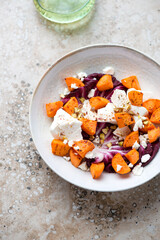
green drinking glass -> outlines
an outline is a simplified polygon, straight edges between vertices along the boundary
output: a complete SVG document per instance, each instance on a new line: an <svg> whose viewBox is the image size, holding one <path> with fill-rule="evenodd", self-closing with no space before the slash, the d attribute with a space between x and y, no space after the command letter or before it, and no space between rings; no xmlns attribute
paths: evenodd
<svg viewBox="0 0 160 240"><path fill-rule="evenodd" d="M77 21L81 19L87 15L92 9L94 5L95 1L96 0L33 0L36 7L40 14L47 19L53 22L62 23L69 23Z"/></svg>

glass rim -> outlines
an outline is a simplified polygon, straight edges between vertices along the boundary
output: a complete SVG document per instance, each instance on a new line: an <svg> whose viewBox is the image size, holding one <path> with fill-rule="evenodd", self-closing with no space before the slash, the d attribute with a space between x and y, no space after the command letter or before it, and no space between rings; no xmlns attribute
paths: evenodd
<svg viewBox="0 0 160 240"><path fill-rule="evenodd" d="M66 16L72 14L76 13L80 11L85 7L86 7L86 5L92 0L87 0L87 1L83 6L76 10L68 13L64 13L57 11L58 12L45 9L42 5L41 7L41 5L39 1L40 0L36 0L40 8L44 9L43 10L48 12L49 13L58 14Z"/></svg>

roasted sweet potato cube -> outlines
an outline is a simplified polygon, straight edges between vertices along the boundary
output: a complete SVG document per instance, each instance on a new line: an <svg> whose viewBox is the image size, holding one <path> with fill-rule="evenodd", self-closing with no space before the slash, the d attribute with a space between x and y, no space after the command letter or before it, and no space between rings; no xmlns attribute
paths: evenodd
<svg viewBox="0 0 160 240"><path fill-rule="evenodd" d="M130 91L129 93L128 91L128 96L130 101L132 105L139 106L141 106L143 102L143 93L142 92L134 91Z"/></svg>
<svg viewBox="0 0 160 240"><path fill-rule="evenodd" d="M63 102L61 101L56 101L58 102L54 102L46 104L46 108L47 116L50 117L54 117L57 111L63 106Z"/></svg>
<svg viewBox="0 0 160 240"><path fill-rule="evenodd" d="M74 88L70 85L75 84L77 88L85 86L84 85L83 83L80 79L72 77L68 77L66 78L65 79L66 83L68 87L69 91L72 91L76 88Z"/></svg>
<svg viewBox="0 0 160 240"><path fill-rule="evenodd" d="M132 147L133 145L136 141L139 142L139 135L138 131L133 131L135 132L131 132L125 139L123 145L123 147L127 148L128 147Z"/></svg>
<svg viewBox="0 0 160 240"><path fill-rule="evenodd" d="M75 142L72 147L73 147L74 150L83 158L84 158L87 152L92 151L95 147L93 143L91 141L87 140L81 140L76 142Z"/></svg>
<svg viewBox="0 0 160 240"><path fill-rule="evenodd" d="M116 172L120 174L126 174L130 172L131 170L128 166L124 159L121 155L122 154L118 153L112 158L112 166L115 171Z"/></svg>
<svg viewBox="0 0 160 240"><path fill-rule="evenodd" d="M139 152L135 149L133 149L130 151L125 155L128 160L134 165L139 159Z"/></svg>
<svg viewBox="0 0 160 240"><path fill-rule="evenodd" d="M123 128L124 127L132 124L136 122L135 121L133 117L128 113L124 112L120 112L122 113L115 113L115 117L119 128Z"/></svg>
<svg viewBox="0 0 160 240"><path fill-rule="evenodd" d="M64 105L63 109L68 113L69 113L71 116L74 112L75 107L78 107L78 102L76 98L75 97L71 97L69 101Z"/></svg>
<svg viewBox="0 0 160 240"><path fill-rule="evenodd" d="M121 81L124 86L129 89L130 88L135 88L137 90L141 90L139 83L139 82L136 76L130 76L130 77L122 79Z"/></svg>
<svg viewBox="0 0 160 240"><path fill-rule="evenodd" d="M109 100L105 98L97 96L98 97L94 97L90 98L90 104L92 108L95 108L95 110L105 107L109 102Z"/></svg>
<svg viewBox="0 0 160 240"><path fill-rule="evenodd" d="M77 168L81 163L83 158L72 148L70 150L70 156L72 165L76 167Z"/></svg>
<svg viewBox="0 0 160 240"><path fill-rule="evenodd" d="M52 144L51 142L52 152L54 155L63 156L67 156L65 155L69 152L70 148L68 144L64 144L62 140L57 139L53 139Z"/></svg>
<svg viewBox="0 0 160 240"><path fill-rule="evenodd" d="M103 171L105 166L104 163L105 162L102 162L98 163L92 163L90 167L90 171L92 175L93 179L96 179L100 177Z"/></svg>
<svg viewBox="0 0 160 240"><path fill-rule="evenodd" d="M159 127L148 131L148 136L150 144L151 143L156 141L160 136L160 128Z"/></svg>
<svg viewBox="0 0 160 240"><path fill-rule="evenodd" d="M81 125L83 132L84 130L87 134L91 135L94 135L96 133L97 121L85 119L86 118L81 118L80 121L82 121L82 127Z"/></svg>
<svg viewBox="0 0 160 240"><path fill-rule="evenodd" d="M113 88L112 76L107 74L103 76L102 76L98 82L97 85L96 85L99 91L103 91L108 90Z"/></svg>

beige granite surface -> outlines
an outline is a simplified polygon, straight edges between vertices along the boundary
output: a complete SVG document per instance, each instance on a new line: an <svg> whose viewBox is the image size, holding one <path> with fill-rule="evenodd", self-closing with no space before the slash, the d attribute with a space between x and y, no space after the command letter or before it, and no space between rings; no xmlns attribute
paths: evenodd
<svg viewBox="0 0 160 240"><path fill-rule="evenodd" d="M40 17L31 1L19 0L1 1L0 28L0 142L0 230L0 239L5 240L92 240L97 239L122 240L160 240L160 176L138 188L123 192L111 193L101 193L84 190L67 183L50 170L43 161L36 150L31 137L28 123L29 105L33 91L41 77L54 61L68 52L82 46L98 43L119 44L135 48L143 52L160 62L160 0L97 0L94 13L80 23L64 26L49 23Z"/></svg>

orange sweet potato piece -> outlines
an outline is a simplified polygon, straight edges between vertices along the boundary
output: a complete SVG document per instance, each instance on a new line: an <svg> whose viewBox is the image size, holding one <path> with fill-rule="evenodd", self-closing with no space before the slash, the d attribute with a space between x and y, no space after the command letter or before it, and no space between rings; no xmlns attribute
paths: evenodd
<svg viewBox="0 0 160 240"><path fill-rule="evenodd" d="M123 158L120 153L117 153L112 159L112 166L115 171L116 172L120 174L126 174L130 172L131 170L128 166L124 159ZM120 165L121 169L119 170L117 169Z"/></svg>
<svg viewBox="0 0 160 240"><path fill-rule="evenodd" d="M76 167L77 168L81 163L83 158L77 153L76 152L72 147L70 150L70 156L72 165Z"/></svg>
<svg viewBox="0 0 160 240"><path fill-rule="evenodd" d="M52 143L51 144L52 149L52 153L59 156L64 156L69 152L70 148L68 144L64 144L62 140L57 139L53 139Z"/></svg>
<svg viewBox="0 0 160 240"><path fill-rule="evenodd" d="M152 123L160 124L160 108L156 109L152 114L150 120Z"/></svg>
<svg viewBox="0 0 160 240"><path fill-rule="evenodd" d="M155 128L155 127L153 123L148 119L150 118L148 118L144 121L144 125L143 123L144 127L140 129L141 131L141 132L145 133L149 132L147 131ZM148 122L146 125L145 122Z"/></svg>
<svg viewBox="0 0 160 240"><path fill-rule="evenodd" d="M89 99L91 107L95 108L95 110L105 107L109 102L109 100L105 98L97 96L98 97L93 97Z"/></svg>
<svg viewBox="0 0 160 240"><path fill-rule="evenodd" d="M148 131L148 136L150 144L151 143L157 140L160 136L160 128L159 127Z"/></svg>
<svg viewBox="0 0 160 240"><path fill-rule="evenodd" d="M63 109L68 113L69 113L71 116L74 112L75 107L78 107L78 102L76 98L75 97L71 97L69 101L64 105Z"/></svg>
<svg viewBox="0 0 160 240"><path fill-rule="evenodd" d="M69 77L65 78L66 83L68 87L69 91L73 91L75 89L71 87L71 84L76 84L77 87L80 88L78 87L83 87L84 85L82 81L80 79L72 77Z"/></svg>
<svg viewBox="0 0 160 240"><path fill-rule="evenodd" d="M101 163L92 163L90 167L90 171L92 175L93 179L96 179L100 177L103 171L105 166L103 161L102 163L101 161Z"/></svg>
<svg viewBox="0 0 160 240"><path fill-rule="evenodd" d="M160 108L160 100L159 99L155 99L155 105L153 111L154 111L159 108Z"/></svg>
<svg viewBox="0 0 160 240"><path fill-rule="evenodd" d="M54 102L46 104L46 108L47 116L50 117L54 117L56 113L58 110L59 109L63 106L63 102L61 101L56 101L58 102Z"/></svg>
<svg viewBox="0 0 160 240"><path fill-rule="evenodd" d="M147 109L149 113L153 113L153 112L155 108L156 100L154 99L149 99L145 101L142 103L142 106L146 108Z"/></svg>
<svg viewBox="0 0 160 240"><path fill-rule="evenodd" d="M99 91L103 91L108 90L113 88L112 76L107 74L103 76L102 76L98 82L97 85L96 85Z"/></svg>
<svg viewBox="0 0 160 240"><path fill-rule="evenodd" d="M122 113L115 113L115 117L119 128L123 128L124 127L132 124L136 122L135 121L133 117L128 113L124 112L120 112Z"/></svg>
<svg viewBox="0 0 160 240"><path fill-rule="evenodd" d="M139 106L141 106L143 102L143 93L142 92L134 91L130 91L129 93L128 91L128 96L130 101L132 105Z"/></svg>
<svg viewBox="0 0 160 240"><path fill-rule="evenodd" d="M139 152L135 149L133 149L126 154L125 155L128 160L134 165L139 159Z"/></svg>
<svg viewBox="0 0 160 240"><path fill-rule="evenodd" d="M85 119L86 118L81 118L80 121L82 121L82 127L81 125L83 132L84 130L87 134L91 135L94 135L96 133L97 121Z"/></svg>
<svg viewBox="0 0 160 240"><path fill-rule="evenodd" d="M132 146L136 141L139 142L139 135L138 131L134 131L136 132L131 132L125 139L123 145L124 148L131 147L132 147Z"/></svg>
<svg viewBox="0 0 160 240"><path fill-rule="evenodd" d="M72 147L73 147L76 152L83 158L84 158L87 152L92 151L95 147L93 143L91 141L87 140L81 140L76 142L75 142Z"/></svg>
<svg viewBox="0 0 160 240"><path fill-rule="evenodd" d="M130 76L130 77L122 79L121 81L124 86L129 89L130 88L135 88L137 90L141 90L139 83L139 82L136 76Z"/></svg>

